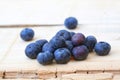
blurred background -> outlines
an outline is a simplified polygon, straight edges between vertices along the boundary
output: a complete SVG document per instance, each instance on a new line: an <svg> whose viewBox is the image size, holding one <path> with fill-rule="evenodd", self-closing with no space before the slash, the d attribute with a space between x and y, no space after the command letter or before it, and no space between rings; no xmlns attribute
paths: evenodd
<svg viewBox="0 0 120 80"><path fill-rule="evenodd" d="M79 20L79 24L115 24L115 23L119 24L120 22L120 0L0 0L0 25L8 25L25 24L63 24L65 18L70 16L74 16L75 17Z"/></svg>

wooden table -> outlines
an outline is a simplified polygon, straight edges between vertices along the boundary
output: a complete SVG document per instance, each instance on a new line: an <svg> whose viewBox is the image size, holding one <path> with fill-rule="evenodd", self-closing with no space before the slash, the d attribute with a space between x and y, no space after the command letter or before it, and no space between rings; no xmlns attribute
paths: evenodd
<svg viewBox="0 0 120 80"><path fill-rule="evenodd" d="M94 53L95 52L89 54L88 58L86 60L82 61L76 61L72 60L67 64L62 65L54 63L51 65L44 66L40 64L35 60L32 60L26 57L24 52L26 45L28 45L30 43L40 39L45 39L49 40L52 36L54 36L56 32L62 29L66 29L67 30L64 26L42 26L34 27L30 26L35 32L35 36L33 40L28 42L21 40L20 35L20 31L25 27L17 27L11 28L13 27L7 28L0 28L0 78L3 79L27 79L25 80L32 79L39 79L44 80L42 79L51 80L120 80L120 24L93 24L95 25L89 24L90 25L84 24L85 25L80 25L74 30L70 30L68 31L80 32L84 34L86 35L84 36L93 35L97 38L98 41L105 41L110 43L112 48L110 54L107 56L102 56L104 57L98 56Z"/></svg>

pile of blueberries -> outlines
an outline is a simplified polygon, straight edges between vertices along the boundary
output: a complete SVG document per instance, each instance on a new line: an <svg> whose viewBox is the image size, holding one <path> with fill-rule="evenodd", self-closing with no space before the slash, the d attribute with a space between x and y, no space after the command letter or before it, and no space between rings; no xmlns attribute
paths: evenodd
<svg viewBox="0 0 120 80"><path fill-rule="evenodd" d="M25 49L25 55L31 59L37 59L37 60L40 64L45 65L52 64L54 60L57 64L65 64L69 62L72 57L76 60L78 61L85 60L88 56L89 53L94 51L97 55L102 56L108 55L111 49L111 48L110 44L104 41L97 42L97 39L93 36L92 35L85 37L84 34L80 33L70 32L66 30L59 30L48 42L46 39L42 39L38 40L33 43L28 44ZM26 28L21 31L20 35L23 40L26 41L32 40L32 39L34 36L34 32L33 30L29 28ZM77 25L77 20L74 18L67 18L65 21L64 25L70 28L68 29L72 29L76 27Z"/></svg>

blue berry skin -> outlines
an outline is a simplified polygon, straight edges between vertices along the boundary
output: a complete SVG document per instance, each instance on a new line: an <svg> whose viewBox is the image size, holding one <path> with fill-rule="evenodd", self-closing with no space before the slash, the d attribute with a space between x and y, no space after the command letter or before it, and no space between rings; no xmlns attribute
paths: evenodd
<svg viewBox="0 0 120 80"><path fill-rule="evenodd" d="M60 48L58 49L54 52L55 60L57 64L65 64L69 62L71 57L71 55L70 51L66 48Z"/></svg>
<svg viewBox="0 0 120 80"><path fill-rule="evenodd" d="M53 46L53 43L52 45L49 41L49 43L45 43L42 48L42 50L43 52L48 51L52 53L55 53L53 52L57 49Z"/></svg>
<svg viewBox="0 0 120 80"><path fill-rule="evenodd" d="M37 57L37 60L40 64L45 65L52 64L54 57L52 53L48 51L44 51L46 52L40 52Z"/></svg>
<svg viewBox="0 0 120 80"><path fill-rule="evenodd" d="M30 58L31 59L36 59L37 56L40 51L40 50L36 44L34 43L30 43L30 44L26 46L25 51L26 56Z"/></svg>
<svg viewBox="0 0 120 80"><path fill-rule="evenodd" d="M20 34L20 37L25 41L29 41L33 39L34 35L34 31L33 30L29 28L26 28L22 30Z"/></svg>
<svg viewBox="0 0 120 80"><path fill-rule="evenodd" d="M108 55L111 49L111 47L109 43L101 41L102 42L97 43L94 48L97 55L102 56Z"/></svg>
<svg viewBox="0 0 120 80"><path fill-rule="evenodd" d="M74 47L72 51L73 56L75 60L85 60L87 58L89 51L85 45L81 45L81 46Z"/></svg>
<svg viewBox="0 0 120 80"><path fill-rule="evenodd" d="M46 39L41 39L39 40L38 40L35 42L39 49L42 51L42 48L44 44L48 42Z"/></svg>
<svg viewBox="0 0 120 80"><path fill-rule="evenodd" d="M87 36L85 40L85 47L86 45L89 50L89 52L92 52L96 43L97 43L97 39L93 36Z"/></svg>
<svg viewBox="0 0 120 80"><path fill-rule="evenodd" d="M73 35L72 39L71 39L74 46L78 46L84 44L85 40L85 36L81 33L77 33Z"/></svg>
<svg viewBox="0 0 120 80"><path fill-rule="evenodd" d="M72 41L66 41L66 48L69 49L70 52L72 52L72 50L74 46L73 47Z"/></svg>
<svg viewBox="0 0 120 80"><path fill-rule="evenodd" d="M73 36L74 34L75 36L75 32L70 32L71 39Z"/></svg>
<svg viewBox="0 0 120 80"><path fill-rule="evenodd" d="M69 17L65 19L64 24L66 27L66 28L71 29L75 29L77 27L78 23L77 19L74 17Z"/></svg>
<svg viewBox="0 0 120 80"><path fill-rule="evenodd" d="M65 30L61 30L57 32L55 36L61 36L66 40L71 40L71 37L70 32L69 32Z"/></svg>
<svg viewBox="0 0 120 80"><path fill-rule="evenodd" d="M65 40L63 37L59 36L57 36L53 37L50 41L50 42L56 49L66 47Z"/></svg>

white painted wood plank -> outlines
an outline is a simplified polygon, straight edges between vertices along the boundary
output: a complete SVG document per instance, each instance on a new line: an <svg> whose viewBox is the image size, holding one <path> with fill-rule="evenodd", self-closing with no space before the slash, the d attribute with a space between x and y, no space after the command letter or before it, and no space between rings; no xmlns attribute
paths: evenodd
<svg viewBox="0 0 120 80"><path fill-rule="evenodd" d="M0 25L4 25L21 24L63 24L65 18L69 16L74 16L78 19L80 24L93 24L104 23L102 24L120 23L120 0L68 0L32 0L0 0Z"/></svg>
<svg viewBox="0 0 120 80"><path fill-rule="evenodd" d="M80 25L77 29L73 30L69 30L72 31L77 32L81 32L85 34L85 36L92 35L94 35L97 39L99 41L106 41L110 43L112 47L110 54L107 56L103 56L105 57L98 56L94 53L89 54L88 58L86 60L78 62L74 61L70 61L67 65L63 65L61 68L61 65L54 64L50 67L52 68L56 68L56 67L58 68L57 72L58 71L64 72L65 70L71 72L76 72L74 71L80 72L80 70L98 70L109 70L113 68L115 69L115 66L112 65L120 64L119 62L120 60L119 56L120 56L119 52L120 52L119 46L120 48L119 42L120 44L119 37L120 33L116 30L120 30L120 29L119 25ZM36 60L32 60L26 57L24 52L25 48L30 42L24 42L26 41L21 40L19 36L19 32L24 28L13 28L12 32L13 31L16 31L16 33L11 35L18 37L17 38L13 45L5 57L1 64L1 69L8 69L6 70L13 69L32 69L41 69L42 66L42 69L46 69L47 68L39 64ZM60 29L64 29L68 30L63 26L56 27L58 26L53 27L47 26L49 27L44 27L40 26L42 27L34 27L33 29L35 32L35 36L33 41L30 41L33 42L39 39L46 39L48 40L54 36L56 32L60 30ZM66 69L66 66L70 66L75 67L71 69L71 68ZM120 70L120 66L118 65L117 66L116 70ZM92 66L90 68L86 67L88 66ZM80 67L79 66L79 65L84 65ZM76 66L71 66L74 65L77 64ZM106 65L102 65L106 63ZM6 40L4 43L7 42ZM4 27L3 30L5 30ZM71 70L71 71L68 70L72 69ZM106 31L103 30L105 29ZM11 32L10 30L9 33ZM7 31L6 34L8 33ZM13 65L8 65L11 64ZM62 68L65 67L64 69ZM29 66L31 67L28 67Z"/></svg>
<svg viewBox="0 0 120 80"><path fill-rule="evenodd" d="M0 64L2 62L7 55L8 52L9 54L9 51L17 37L15 35L18 33L13 29L9 29L11 28L7 29L1 28L0 31Z"/></svg>

